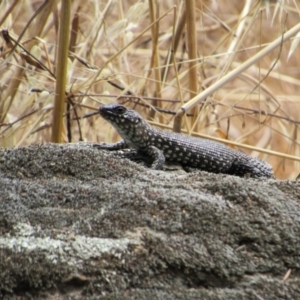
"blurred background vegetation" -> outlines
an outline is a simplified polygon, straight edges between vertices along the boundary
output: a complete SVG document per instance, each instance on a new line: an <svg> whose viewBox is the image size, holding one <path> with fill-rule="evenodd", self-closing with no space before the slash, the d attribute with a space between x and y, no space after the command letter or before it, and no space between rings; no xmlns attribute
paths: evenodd
<svg viewBox="0 0 300 300"><path fill-rule="evenodd" d="M297 34L280 44L272 51L226 82L195 105L189 107L189 100L198 95L250 59L300 22L299 1L219 1L123 0L92 1L66 0L70 5L63 8L62 1L26 0L21 1L3 0L0 4L0 24L1 28L0 49L0 147L10 147L55 141L53 137L53 122L60 113L63 117L62 131L55 129L64 142L86 141L93 142L112 142L119 138L111 126L96 115L87 117L105 103L118 102L137 110L153 125L167 129L178 126L189 134L219 138L237 143L234 147L265 160L273 166L276 176L280 179L294 179L299 172L299 131L300 119L299 114L300 58ZM55 117L55 97L58 83L63 83L64 89L63 104ZM58 57L58 51L67 46L66 73ZM174 117L183 105L187 105L186 114L179 123ZM63 24L68 28L70 34L58 36Z"/></svg>

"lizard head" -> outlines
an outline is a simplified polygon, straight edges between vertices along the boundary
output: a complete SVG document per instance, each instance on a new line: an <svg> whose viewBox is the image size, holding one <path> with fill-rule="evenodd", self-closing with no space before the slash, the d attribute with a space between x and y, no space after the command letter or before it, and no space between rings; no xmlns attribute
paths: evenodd
<svg viewBox="0 0 300 300"><path fill-rule="evenodd" d="M102 106L99 110L99 114L115 128L120 135L126 142L129 145L134 148L137 148L137 144L141 145L141 140L148 136L146 133L150 126L147 122L145 122L139 114L135 111L118 104L111 104Z"/></svg>
<svg viewBox="0 0 300 300"><path fill-rule="evenodd" d="M136 112L121 105L117 104L108 104L110 105L105 105L101 107L100 106L99 113L103 118L109 122L115 127L122 127L128 125L128 124L135 125L141 122L142 120L141 116Z"/></svg>

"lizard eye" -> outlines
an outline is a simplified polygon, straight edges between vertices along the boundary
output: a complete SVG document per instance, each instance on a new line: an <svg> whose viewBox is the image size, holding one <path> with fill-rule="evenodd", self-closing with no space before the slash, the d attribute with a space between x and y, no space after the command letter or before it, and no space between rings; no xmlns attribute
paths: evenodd
<svg viewBox="0 0 300 300"><path fill-rule="evenodd" d="M125 113L126 109L126 108L122 106L119 106L115 108L115 112L120 115L124 113Z"/></svg>

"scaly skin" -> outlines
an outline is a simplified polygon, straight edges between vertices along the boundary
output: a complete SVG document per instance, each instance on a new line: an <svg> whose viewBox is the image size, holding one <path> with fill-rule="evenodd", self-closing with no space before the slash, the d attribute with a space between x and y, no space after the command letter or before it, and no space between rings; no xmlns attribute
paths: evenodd
<svg viewBox="0 0 300 300"><path fill-rule="evenodd" d="M165 160L179 163L186 168L194 168L215 173L222 173L240 176L261 177L274 177L272 167L267 163L257 158L252 157L242 152L234 150L221 143L205 139L197 138L182 134L166 131L156 129L151 126L136 112L121 105L115 104L111 104L100 107L99 111L100 115L106 120L111 123L123 139L123 140L117 143L109 145L105 144L96 144L95 146L101 149L112 150L116 150L128 148L136 149L146 155L149 155L153 161L151 168L160 170Z"/></svg>

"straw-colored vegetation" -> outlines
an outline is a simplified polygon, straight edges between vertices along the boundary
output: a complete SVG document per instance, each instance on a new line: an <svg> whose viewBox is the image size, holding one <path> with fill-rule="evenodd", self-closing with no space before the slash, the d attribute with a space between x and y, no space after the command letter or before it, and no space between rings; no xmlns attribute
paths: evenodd
<svg viewBox="0 0 300 300"><path fill-rule="evenodd" d="M197 135L205 135L237 143L239 149L272 163L277 178L294 179L300 171L299 114L300 59L297 32L300 32L300 13L298 1L214 1L127 0L63 1L44 1L39 0L7 1L0 1L1 50L0 55L0 147L9 147L56 141L73 141L108 142L115 141L118 137L114 130L96 115L79 119L96 111L100 105L117 101L136 109L155 126L183 131ZM66 46L69 50L65 73L62 60ZM52 122L58 122L63 115L63 128ZM68 24L68 6L70 2L70 24ZM70 29L69 34L61 29L64 22L64 28ZM61 90L60 84L66 88Z"/></svg>

